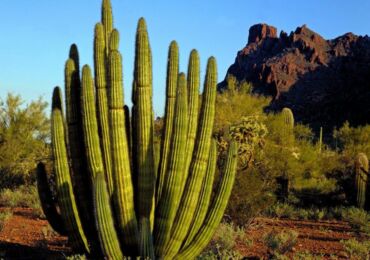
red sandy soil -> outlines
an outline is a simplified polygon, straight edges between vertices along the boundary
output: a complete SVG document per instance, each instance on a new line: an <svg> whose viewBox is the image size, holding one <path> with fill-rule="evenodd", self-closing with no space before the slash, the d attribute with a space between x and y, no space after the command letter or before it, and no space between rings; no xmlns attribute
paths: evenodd
<svg viewBox="0 0 370 260"><path fill-rule="evenodd" d="M40 219L33 213L32 209L22 208L15 208L10 211L14 214L6 221L3 228L0 232L0 259L34 259L41 260L46 259L51 260L64 259L70 250L68 246L66 237L59 236L58 234L53 231L46 220ZM1 208L0 211L10 210L5 208Z"/></svg>
<svg viewBox="0 0 370 260"><path fill-rule="evenodd" d="M306 251L319 256L323 255L328 258L335 256L341 259L347 259L340 241L352 238L360 240L366 239L352 230L348 223L337 221L308 221L277 219L260 218L256 218L248 229L247 232L248 237L253 240L252 246L247 246L240 241L238 243L238 249L245 255L247 259L268 259L268 250L263 243L263 236L272 230L280 231L290 229L292 229L299 233L298 242L290 256L297 252ZM22 208L12 209L13 215L5 223L3 228L0 233L0 259L64 259L70 252L66 237L60 236L51 230L46 220L40 219L33 213L32 209ZM9 210L1 207L0 211Z"/></svg>
<svg viewBox="0 0 370 260"><path fill-rule="evenodd" d="M298 233L298 238L296 246L293 249L288 255L292 260L294 255L299 252L308 252L313 255L327 259L349 259L346 254L340 241L353 238L362 241L367 238L363 235L359 234L353 230L347 222L331 220L332 221L312 221L296 220L282 219L260 218L256 218L247 230L247 237L251 239L254 242L250 246L246 246L240 241L238 244L238 248L245 257L252 259L268 259L268 248L264 245L263 240L264 235L274 230L278 232L289 230L293 230Z"/></svg>

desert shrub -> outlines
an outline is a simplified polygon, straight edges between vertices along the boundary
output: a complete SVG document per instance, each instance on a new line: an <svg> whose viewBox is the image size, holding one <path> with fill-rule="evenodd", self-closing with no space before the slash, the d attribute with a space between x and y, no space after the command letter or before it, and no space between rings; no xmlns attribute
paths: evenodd
<svg viewBox="0 0 370 260"><path fill-rule="evenodd" d="M0 192L0 206L13 208L18 207L25 207L32 208L34 216L39 217L43 217L43 214L40 203L36 187L33 185L28 186L21 186L15 189L5 189Z"/></svg>
<svg viewBox="0 0 370 260"><path fill-rule="evenodd" d="M264 243L268 248L270 252L271 255L278 255L276 256L282 255L292 250L294 246L295 246L297 242L298 234L296 231L292 230L288 230L280 232L275 231L277 230L272 230L272 231L264 235L263 239Z"/></svg>
<svg viewBox="0 0 370 260"><path fill-rule="evenodd" d="M342 220L347 221L348 221L350 225L358 231L370 235L370 214L365 211L365 210L354 207L353 207L342 210Z"/></svg>
<svg viewBox="0 0 370 260"><path fill-rule="evenodd" d="M287 203L281 203L279 202L273 205L265 211L266 216L281 218L293 218L296 214L296 210L293 205L291 205Z"/></svg>
<svg viewBox="0 0 370 260"><path fill-rule="evenodd" d="M354 158L360 151L370 156L370 125L361 126L355 127L351 127L348 122L345 122L341 128L334 130L333 135L335 142L335 146L341 150L344 153L352 158Z"/></svg>
<svg viewBox="0 0 370 260"><path fill-rule="evenodd" d="M351 239L347 240L341 240L341 244L343 245L345 251L350 259L370 259L370 241L360 242L354 239Z"/></svg>
<svg viewBox="0 0 370 260"><path fill-rule="evenodd" d="M38 160L49 158L49 150L47 143L50 139L50 127L49 120L46 114L47 103L41 99L25 104L21 97L16 95L8 94L6 100L0 100L0 188L14 188L18 186L33 183L35 180L33 172L36 167Z"/></svg>
<svg viewBox="0 0 370 260"><path fill-rule="evenodd" d="M7 210L0 212L0 231L2 230L6 221L12 216L12 212L8 210Z"/></svg>
<svg viewBox="0 0 370 260"><path fill-rule="evenodd" d="M239 156L238 169L235 184L233 189L226 213L231 219L239 225L247 225L256 215L274 202L273 193L273 176L263 169L260 169L264 166L255 162L261 161L262 152L264 144L264 139L267 133L266 125L264 124L265 116L263 112L263 107L267 105L269 101L267 98L248 94L248 91L242 91L245 87L239 87L239 83L230 78L229 83L238 85L234 90L229 90L217 95L214 132L214 136L218 142L218 150L220 154L218 165L220 169L223 164L227 148L228 141L232 139L236 140L239 144L238 158Z"/></svg>
<svg viewBox="0 0 370 260"><path fill-rule="evenodd" d="M240 253L235 247L237 242L243 243L247 246L251 246L252 241L247 238L244 228L236 226L232 223L222 222L217 229L210 243L203 252L197 259L241 259L242 257Z"/></svg>

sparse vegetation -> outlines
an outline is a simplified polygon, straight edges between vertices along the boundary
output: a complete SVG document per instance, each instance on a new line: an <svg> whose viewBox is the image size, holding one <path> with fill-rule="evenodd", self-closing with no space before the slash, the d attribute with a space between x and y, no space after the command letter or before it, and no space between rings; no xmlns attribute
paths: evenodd
<svg viewBox="0 0 370 260"><path fill-rule="evenodd" d="M0 206L3 207L15 208L18 207L27 207L33 209L33 213L35 217L40 217L40 218L44 217L40 204L38 195L37 190L35 186L31 185L32 186L21 186L17 188L13 189L3 189L0 193Z"/></svg>
<svg viewBox="0 0 370 260"><path fill-rule="evenodd" d="M264 235L264 239L263 237L264 242L269 249L272 256L274 256L279 259L281 256L291 251L296 244L297 243L298 233L293 230L288 230L281 232L277 232L273 230L269 233Z"/></svg>
<svg viewBox="0 0 370 260"><path fill-rule="evenodd" d="M347 254L350 259L366 260L370 259L370 241L368 241L360 242L354 239L350 239L348 240L342 240L341 242Z"/></svg>
<svg viewBox="0 0 370 260"><path fill-rule="evenodd" d="M203 252L197 259L242 259L242 254L237 250L236 245L237 242L245 245L246 246L252 246L252 242L246 235L245 229L237 226L232 223L223 222L219 226L216 231L210 243Z"/></svg>

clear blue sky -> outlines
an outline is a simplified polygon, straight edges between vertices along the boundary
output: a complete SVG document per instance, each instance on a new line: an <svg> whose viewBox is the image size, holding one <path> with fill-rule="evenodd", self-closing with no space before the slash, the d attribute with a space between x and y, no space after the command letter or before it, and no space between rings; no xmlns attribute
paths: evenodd
<svg viewBox="0 0 370 260"><path fill-rule="evenodd" d="M153 55L154 77L154 104L156 116L163 114L167 49L171 40L176 39L180 47L180 70L186 71L189 52L195 47L200 52L202 72L204 72L207 58L212 55L216 57L218 62L219 81L223 79L227 69L234 61L237 51L244 47L247 41L249 27L254 24L264 22L275 26L279 30L290 32L303 23L326 38L333 38L350 31L361 35L370 34L370 0L313 0L309 1L277 0L189 0L185 1L161 0L112 0L115 26L121 33L120 49L124 60L124 80L126 101L129 102L132 80L135 30L138 18L142 16L146 18ZM0 0L0 96L4 97L7 92L19 94L28 101L42 96L49 102L53 86L63 84L63 68L70 44L74 42L79 46L82 64L92 64L93 36L93 26L100 18L100 10L101 0Z"/></svg>

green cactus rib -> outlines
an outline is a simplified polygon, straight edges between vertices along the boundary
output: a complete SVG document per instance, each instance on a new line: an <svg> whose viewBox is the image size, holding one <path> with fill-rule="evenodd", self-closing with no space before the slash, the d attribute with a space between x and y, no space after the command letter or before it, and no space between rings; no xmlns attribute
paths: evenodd
<svg viewBox="0 0 370 260"><path fill-rule="evenodd" d="M217 162L217 145L215 140L213 140L212 143L210 154L208 162L206 176L201 190L199 202L191 226L190 230L183 245L184 247L188 246L201 227L206 216L210 202L211 197L212 193L212 189L215 175Z"/></svg>
<svg viewBox="0 0 370 260"><path fill-rule="evenodd" d="M136 255L138 242L138 230L134 207L134 201L133 186L131 178L131 174L128 143L125 125L125 117L123 99L122 64L122 59L120 54L116 49L110 53L109 62L109 82L110 88L108 97L109 105L110 136L111 144L112 163L114 187L113 197L116 219L119 229L119 234L122 239L124 254L132 254Z"/></svg>
<svg viewBox="0 0 370 260"><path fill-rule="evenodd" d="M173 131L173 137L171 142L169 158L168 159L167 173L162 192L162 197L158 204L155 214L155 223L154 232L155 236L156 256L164 257L164 250L167 242L170 238L172 225L175 219L177 209L180 201L182 180L184 173L184 168L186 161L184 154L186 150L186 146L188 123L188 108L186 78L184 73L180 73L178 77L177 97L175 107Z"/></svg>
<svg viewBox="0 0 370 260"><path fill-rule="evenodd" d="M45 168L45 164L41 162L37 164L37 187L42 209L51 227L57 232L62 235L67 235L66 229L61 215L58 211L56 202L53 198L52 192L49 186L47 176L47 172Z"/></svg>
<svg viewBox="0 0 370 260"><path fill-rule="evenodd" d="M367 156L363 153L359 153L357 156L355 166L356 173L355 177L356 189L356 199L357 207L361 208L365 208L366 198L366 191L368 179L369 166L369 162Z"/></svg>
<svg viewBox="0 0 370 260"><path fill-rule="evenodd" d="M179 249L188 232L197 206L202 185L206 172L211 143L211 139L213 127L215 111L216 90L217 84L217 67L215 57L210 57L208 60L202 104L199 127L197 135L198 142L195 145L192 162L191 163L189 175L186 184L186 188L182 196L179 208L176 215L176 221L172 228L171 237L166 246L165 251L165 255L170 258L175 256Z"/></svg>
<svg viewBox="0 0 370 260"><path fill-rule="evenodd" d="M104 173L104 167L100 145L98 129L98 125L96 117L95 101L94 88L91 71L88 65L85 65L82 70L82 98L81 98L83 121L83 135L85 143L85 149L87 157L87 164L92 177L91 178L95 180L97 173Z"/></svg>
<svg viewBox="0 0 370 260"><path fill-rule="evenodd" d="M161 146L159 164L158 174L157 179L156 202L157 204L161 197L163 184L166 177L167 166L170 149L174 117L174 113L176 98L176 93L179 70L179 50L178 45L176 41L172 41L169 46L167 67L166 88L166 96L164 130L164 136L161 141Z"/></svg>
<svg viewBox="0 0 370 260"><path fill-rule="evenodd" d="M106 259L115 259L119 260L124 259L120 246L117 234L115 229L113 220L112 216L113 216L110 204L110 198L107 187L104 175L102 172L97 172L94 183L93 195L96 223L100 244L101 250L103 254Z"/></svg>
<svg viewBox="0 0 370 260"><path fill-rule="evenodd" d="M110 0L103 0L102 5L101 22L104 28L104 40L106 44L105 45L106 57L110 56L109 55L109 49L110 43L109 45L110 35L113 29L113 19L112 8Z"/></svg>
<svg viewBox="0 0 370 260"><path fill-rule="evenodd" d="M191 243L186 246L178 253L174 259L192 259L199 255L205 246L208 244L212 237L215 230L221 221L229 199L231 193L235 178L237 163L237 154L238 148L236 143L232 142L230 145L224 172L222 179L217 188L215 196L213 199L201 228Z"/></svg>
<svg viewBox="0 0 370 260"><path fill-rule="evenodd" d="M95 27L94 44L94 64L96 93L97 115L98 115L99 131L101 137L100 141L102 154L103 154L103 159L108 188L109 193L112 194L113 192L113 175L112 173L111 150L109 128L108 107L107 88L108 88L107 79L106 63L107 63L105 51L104 29L102 23L97 23Z"/></svg>
<svg viewBox="0 0 370 260"><path fill-rule="evenodd" d="M133 166L137 180L137 206L139 220L142 217L149 218L152 207L152 200L154 193L155 176L153 171L154 165L153 129L152 98L151 57L151 53L145 20L140 18L137 29L136 38L135 54L134 77L133 87L135 91L133 98L133 115L132 120L134 121L133 138L133 143L135 143L135 159L133 162Z"/></svg>
<svg viewBox="0 0 370 260"><path fill-rule="evenodd" d="M67 154L67 150L65 142L65 136L64 123L61 105L61 95L59 87L55 87L53 95L52 114L52 128L51 132L52 140L52 150L54 157L54 169L56 180L58 199L58 203L62 212L63 212L62 216L72 247L78 252L90 252L86 237L83 230L77 208L71 180Z"/></svg>

